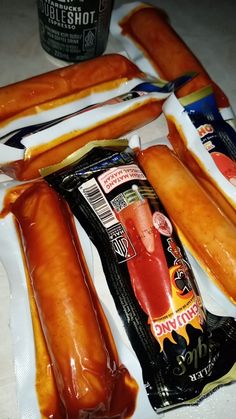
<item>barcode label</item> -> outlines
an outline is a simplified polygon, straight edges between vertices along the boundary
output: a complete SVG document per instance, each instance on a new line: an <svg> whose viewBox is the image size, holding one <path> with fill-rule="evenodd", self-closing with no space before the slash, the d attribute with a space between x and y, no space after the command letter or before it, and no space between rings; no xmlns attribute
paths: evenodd
<svg viewBox="0 0 236 419"><path fill-rule="evenodd" d="M118 223L118 221L108 202L103 193L99 185L96 180L92 178L79 187L79 190L82 194L101 222L106 229Z"/></svg>

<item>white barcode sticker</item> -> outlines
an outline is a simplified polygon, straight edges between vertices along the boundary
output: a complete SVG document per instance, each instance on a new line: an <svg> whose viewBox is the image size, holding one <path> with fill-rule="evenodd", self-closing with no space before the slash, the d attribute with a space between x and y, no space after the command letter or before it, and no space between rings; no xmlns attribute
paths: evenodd
<svg viewBox="0 0 236 419"><path fill-rule="evenodd" d="M120 222L118 220L115 215L115 214L109 204L96 179L92 178L80 186L79 190L82 194L99 219L106 229Z"/></svg>
<svg viewBox="0 0 236 419"><path fill-rule="evenodd" d="M115 213L106 198L96 179L92 178L80 186L79 190L82 194L92 209L95 213L99 220L106 229L112 247L117 258L118 263L122 263L134 257L136 254L135 250L123 225L119 221L116 216Z"/></svg>

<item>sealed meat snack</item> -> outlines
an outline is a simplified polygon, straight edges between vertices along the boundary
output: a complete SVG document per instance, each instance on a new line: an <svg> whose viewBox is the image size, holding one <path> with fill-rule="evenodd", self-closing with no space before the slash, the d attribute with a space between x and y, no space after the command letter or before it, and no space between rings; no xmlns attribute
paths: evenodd
<svg viewBox="0 0 236 419"><path fill-rule="evenodd" d="M49 103L49 107L52 106L52 101L59 99L63 102L63 98L76 94L87 95L90 91L96 92L107 83L115 82L118 86L122 81L131 79L133 77L137 77L142 74L135 64L120 54L108 54L91 59L83 63L74 64L26 79L0 88L0 121L4 121L18 115L30 115L39 111L41 105Z"/></svg>
<svg viewBox="0 0 236 419"><path fill-rule="evenodd" d="M221 89L212 79L199 60L176 32L164 10L146 3L140 2L134 2L123 5L119 8L114 10L112 15L111 28L112 34L121 41L132 59L140 65L145 59L151 64L154 71L160 77L168 80L177 77L185 71L196 71L199 75L187 85L182 87L178 92L178 96L182 97L199 89L210 85L212 86L216 97L218 107L229 111L229 115L233 116L232 109L230 113L229 100Z"/></svg>
<svg viewBox="0 0 236 419"><path fill-rule="evenodd" d="M234 223L236 223L235 209L236 207L236 133L233 127L224 121L217 108L211 89L203 89L178 101L173 93L167 100L163 106L163 111L167 119L169 131L168 138L176 153L212 197Z"/></svg>
<svg viewBox="0 0 236 419"><path fill-rule="evenodd" d="M32 185L28 184L20 185L12 187L5 192L1 188L1 202L3 193L4 193L4 198L0 216L1 246L0 257L8 275L11 293L11 300L10 321L12 337L12 343L14 350L14 361L17 396L20 417L28 417L28 415L32 415L37 418L44 419L63 419L65 416L65 412L57 390L51 361L40 322L36 303L34 297L29 272L27 268L26 258L23 250L19 232L13 215L9 212L10 208L19 197L22 194ZM25 403L25 395L27 392L27 403ZM5 253L3 248L7 248Z"/></svg>
<svg viewBox="0 0 236 419"><path fill-rule="evenodd" d="M9 212L13 214L25 264L26 273L33 323L35 346L37 354L37 376L41 381L37 386L39 409L42 417L60 419L89 418L131 417L135 409L138 386L124 365L120 363L115 343L107 320L92 283L70 211L64 202L53 189L48 186L46 182L40 181L11 188L6 195L2 217L6 217ZM34 417L39 417L35 410ZM50 381L52 375L53 382Z"/></svg>
<svg viewBox="0 0 236 419"><path fill-rule="evenodd" d="M159 117L162 112L162 105L164 100L171 93L192 79L197 74L193 72L186 73L169 82L152 77L141 72L137 67L130 63L136 69L136 74L128 67L122 78L114 79L87 88L68 96L41 104L0 123L0 167L1 171L16 179L23 180L30 180L39 177L39 169L50 164L55 164L89 141L102 138L115 138L140 127ZM14 102L17 92L12 88L11 102ZM24 92L25 85L22 81L21 88ZM124 62L129 63L128 59Z"/></svg>
<svg viewBox="0 0 236 419"><path fill-rule="evenodd" d="M98 250L108 286L127 335L141 366L143 383L154 411L158 412L175 406L197 402L201 397L220 384L232 381L231 371L235 362L235 341L234 320L228 318L222 319L222 329L214 318L210 325L187 257L173 225L157 195L136 162L134 152L128 147L126 141L103 141L91 143L69 156L59 164L45 168L40 172L49 184L62 196L66 199L72 211L79 221ZM232 332L223 328L226 322Z"/></svg>
<svg viewBox="0 0 236 419"><path fill-rule="evenodd" d="M214 282L225 294L232 303L236 304L236 227L222 211L209 195L202 187L197 180L179 159L174 152L164 145L156 145L138 153L138 161L156 192L165 206L170 216L193 254L210 276Z"/></svg>

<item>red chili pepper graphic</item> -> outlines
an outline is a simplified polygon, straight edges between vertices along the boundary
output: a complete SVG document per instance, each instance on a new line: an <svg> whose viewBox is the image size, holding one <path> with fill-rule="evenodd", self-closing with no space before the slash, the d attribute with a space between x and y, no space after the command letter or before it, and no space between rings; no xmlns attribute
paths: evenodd
<svg viewBox="0 0 236 419"><path fill-rule="evenodd" d="M140 305L146 314L153 319L158 318L164 315L170 307L171 295L171 289L170 276L161 240L160 235L153 225L152 214L149 206L147 200L141 200L129 205L117 214L121 222L126 229L137 254L135 257L127 261L128 268L134 293Z"/></svg>

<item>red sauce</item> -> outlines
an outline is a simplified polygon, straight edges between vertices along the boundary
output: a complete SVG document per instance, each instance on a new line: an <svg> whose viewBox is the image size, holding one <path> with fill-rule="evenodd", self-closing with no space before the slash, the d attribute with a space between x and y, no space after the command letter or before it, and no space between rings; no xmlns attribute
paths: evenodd
<svg viewBox="0 0 236 419"><path fill-rule="evenodd" d="M134 258L129 259L127 263L132 285L137 299L144 312L151 318L158 318L164 315L168 310L170 306L171 296L171 288L169 271L160 236L160 234L153 225L152 214L147 200L143 200L131 204L118 213L119 220L125 227L137 254Z"/></svg>

